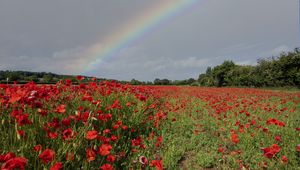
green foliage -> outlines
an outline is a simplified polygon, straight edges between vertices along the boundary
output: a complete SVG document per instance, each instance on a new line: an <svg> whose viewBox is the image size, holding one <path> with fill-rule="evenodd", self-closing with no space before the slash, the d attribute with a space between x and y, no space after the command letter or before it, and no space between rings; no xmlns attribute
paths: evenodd
<svg viewBox="0 0 300 170"><path fill-rule="evenodd" d="M236 86L259 87L282 87L286 86L291 87L300 87L300 55L297 47L293 52L282 53L277 57L273 57L270 59L259 59L257 66L243 65L237 65L231 61L224 61L222 64L215 67L214 68L208 67L205 74L200 74L198 80L199 84L203 86L216 86L220 87L225 86Z"/></svg>
<svg viewBox="0 0 300 170"><path fill-rule="evenodd" d="M9 71L11 70L1 71L0 69L0 83L6 83L8 78L8 82L11 83L14 81L16 81L19 83L23 83L32 82L46 84L54 84L63 79L69 79L74 83L78 83L78 82L75 75L60 75L52 73L40 72L19 71ZM85 77L85 79L81 82L88 82L91 77ZM96 79L99 80L106 80L104 79ZM127 83L129 82L125 82L124 84Z"/></svg>
<svg viewBox="0 0 300 170"><path fill-rule="evenodd" d="M46 82L52 82L53 80L53 76L50 74L45 74L43 77L43 81Z"/></svg>
<svg viewBox="0 0 300 170"><path fill-rule="evenodd" d="M154 84L157 85L169 85L170 84L170 80L166 79L160 79L156 78L154 81Z"/></svg>
<svg viewBox="0 0 300 170"><path fill-rule="evenodd" d="M228 83L228 81L226 81L227 76L228 77L227 73L234 69L235 69L236 65L231 61L224 61L223 64L217 66L213 68L212 73L212 75L215 81L216 85L216 86L220 87L222 86L226 86Z"/></svg>
<svg viewBox="0 0 300 170"><path fill-rule="evenodd" d="M132 79L130 82L131 85L141 85L143 83L135 79Z"/></svg>

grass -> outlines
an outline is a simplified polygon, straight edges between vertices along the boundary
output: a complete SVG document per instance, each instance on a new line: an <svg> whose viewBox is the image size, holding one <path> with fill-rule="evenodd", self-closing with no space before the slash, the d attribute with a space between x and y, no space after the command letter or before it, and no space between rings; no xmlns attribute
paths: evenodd
<svg viewBox="0 0 300 170"><path fill-rule="evenodd" d="M229 99L227 95L223 96L221 93L218 97L222 96L222 99L217 103L211 106L206 102L198 98L193 97L187 102L188 104L182 110L178 110L174 113L170 112L169 116L177 119L169 128L168 133L165 137L165 142L166 146L161 151L164 158L164 165L170 169L236 169L240 168L259 169L263 168L274 169L299 169L299 155L295 148L300 142L299 137L299 131L294 130L299 126L300 115L299 117L299 105L297 105L297 101L278 104L277 103L290 97L294 100L299 100L299 94L293 97L285 93L286 97L280 96L272 97L272 95L266 98L261 94L252 99L258 98L263 100L258 100L256 104L261 105L265 104L274 108L270 111L267 111L262 108L250 108L247 102L243 107L234 108L228 111L216 114L211 109L219 105L226 108L234 103L243 103L243 98L251 97L247 95L236 99L236 101ZM276 143L281 147L281 151L271 159L264 157L261 149L269 146ZM276 118L285 122L285 126L267 125L266 121L272 118ZM235 144L231 141L230 135L234 130L238 135L239 142ZM250 115L240 114L235 113L242 110L246 107ZM290 158L287 164L281 160L282 156L286 156ZM275 136L281 136L281 141L275 141ZM250 125L251 120L256 119L255 125ZM287 108L286 112L277 111L283 108ZM173 101L173 103L182 103L182 100ZM219 151L220 147L226 150L222 153ZM241 122L239 127L234 124ZM240 127L250 126L241 130ZM273 92L278 95L278 92ZM264 131L264 128L269 131Z"/></svg>

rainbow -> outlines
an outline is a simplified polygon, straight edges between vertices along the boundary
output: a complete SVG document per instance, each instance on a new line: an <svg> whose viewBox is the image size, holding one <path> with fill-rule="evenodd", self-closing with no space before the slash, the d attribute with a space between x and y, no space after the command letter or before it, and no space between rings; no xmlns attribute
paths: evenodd
<svg viewBox="0 0 300 170"><path fill-rule="evenodd" d="M173 18L179 15L183 12L189 10L196 5L197 1L198 2L202 0L163 0L152 7L151 7L141 14L137 14L137 17L129 21L124 26L120 27L121 29L113 33L109 36L101 40L101 43L93 46L88 49L86 55L89 55L90 60L87 65L84 69L84 74L97 68L106 58L110 58L114 56L123 49L127 47L153 30L160 25Z"/></svg>

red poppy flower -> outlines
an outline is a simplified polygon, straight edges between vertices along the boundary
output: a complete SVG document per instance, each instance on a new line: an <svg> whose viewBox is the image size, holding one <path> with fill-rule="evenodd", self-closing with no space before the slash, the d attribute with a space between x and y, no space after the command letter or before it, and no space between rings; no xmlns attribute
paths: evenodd
<svg viewBox="0 0 300 170"><path fill-rule="evenodd" d="M66 85L68 86L72 85L72 80L68 79L66 79L65 82Z"/></svg>
<svg viewBox="0 0 300 170"><path fill-rule="evenodd" d="M273 124L281 127L284 127L286 125L284 123L276 119L268 119L266 122L267 125Z"/></svg>
<svg viewBox="0 0 300 170"><path fill-rule="evenodd" d="M224 149L221 145L218 149L219 154L220 153L224 153L225 151L225 147Z"/></svg>
<svg viewBox="0 0 300 170"><path fill-rule="evenodd" d="M120 128L122 128L122 130L127 130L128 128L128 126L124 125Z"/></svg>
<svg viewBox="0 0 300 170"><path fill-rule="evenodd" d="M263 152L264 152L264 156L268 158L271 158L275 156L275 154L276 154L281 150L279 146L276 144L272 144L270 147L266 148L262 148Z"/></svg>
<svg viewBox="0 0 300 170"><path fill-rule="evenodd" d="M107 144L110 142L110 138L107 138L103 136L98 136L98 139L104 143Z"/></svg>
<svg viewBox="0 0 300 170"><path fill-rule="evenodd" d="M113 170L114 169L112 165L110 164L104 164L99 168L102 170Z"/></svg>
<svg viewBox="0 0 300 170"><path fill-rule="evenodd" d="M55 132L49 132L51 131L47 132L47 134L48 138L53 139L57 138L58 136L59 135Z"/></svg>
<svg viewBox="0 0 300 170"><path fill-rule="evenodd" d="M300 145L299 143L296 147L296 151L300 152Z"/></svg>
<svg viewBox="0 0 300 170"><path fill-rule="evenodd" d="M110 133L110 129L106 129L104 130L103 131L104 134L109 134Z"/></svg>
<svg viewBox="0 0 300 170"><path fill-rule="evenodd" d="M69 128L65 130L62 132L63 137L62 135L63 139L64 140L68 140L72 139L74 135L73 136L73 132L71 128Z"/></svg>
<svg viewBox="0 0 300 170"><path fill-rule="evenodd" d="M238 135L239 134L232 134L231 137L232 142L235 144L237 144L239 142Z"/></svg>
<svg viewBox="0 0 300 170"><path fill-rule="evenodd" d="M115 156L111 155L108 155L106 158L107 161L112 163L113 162L116 160Z"/></svg>
<svg viewBox="0 0 300 170"><path fill-rule="evenodd" d="M156 147L160 147L162 143L163 139L162 135L161 137L160 135L157 139L157 141L155 145Z"/></svg>
<svg viewBox="0 0 300 170"><path fill-rule="evenodd" d="M163 167L162 160L152 160L150 164L150 166L154 166L156 169L157 170L163 170Z"/></svg>
<svg viewBox="0 0 300 170"><path fill-rule="evenodd" d="M66 106L64 105L60 105L56 108L56 112L59 113L65 113L66 111Z"/></svg>
<svg viewBox="0 0 300 170"><path fill-rule="evenodd" d="M60 162L55 163L51 168L50 166L50 170L61 170L62 168L62 163Z"/></svg>
<svg viewBox="0 0 300 170"><path fill-rule="evenodd" d="M10 170L17 169L24 170L26 165L28 161L28 160L22 157L17 157L10 159L3 164L2 163L1 170Z"/></svg>
<svg viewBox="0 0 300 170"><path fill-rule="evenodd" d="M116 108L117 109L122 109L122 105L121 107L119 100L115 100L113 104L112 105L107 107L107 110Z"/></svg>
<svg viewBox="0 0 300 170"><path fill-rule="evenodd" d="M47 149L43 151L39 156L40 159L46 164L54 160L55 154L55 152L54 151L50 149Z"/></svg>
<svg viewBox="0 0 300 170"><path fill-rule="evenodd" d="M61 120L62 124L65 126L70 126L71 122L72 121L68 118L65 118Z"/></svg>
<svg viewBox="0 0 300 170"><path fill-rule="evenodd" d="M10 103L14 103L17 102L23 97L24 93L24 92L17 91L19 92L15 93L12 94L10 99L9 100Z"/></svg>
<svg viewBox="0 0 300 170"><path fill-rule="evenodd" d="M38 152L42 150L42 146L40 145L35 145L33 148L34 151Z"/></svg>
<svg viewBox="0 0 300 170"><path fill-rule="evenodd" d="M45 116L47 115L47 111L42 109L38 108L38 110L37 110L40 115Z"/></svg>
<svg viewBox="0 0 300 170"><path fill-rule="evenodd" d="M113 141L113 142L118 140L118 137L113 135L110 137L111 141Z"/></svg>
<svg viewBox="0 0 300 170"><path fill-rule="evenodd" d="M80 81L84 80L84 77L80 75L76 76L76 78L79 82Z"/></svg>
<svg viewBox="0 0 300 170"><path fill-rule="evenodd" d="M82 98L82 101L93 101L93 100L92 96L88 94L84 94Z"/></svg>
<svg viewBox="0 0 300 170"><path fill-rule="evenodd" d="M86 139L88 140L92 140L97 138L98 134L98 132L94 130L90 131L88 131L86 135Z"/></svg>
<svg viewBox="0 0 300 170"><path fill-rule="evenodd" d="M0 155L0 162L4 162L8 161L8 160L16 157L16 155L14 153L10 152L7 153L2 155Z"/></svg>
<svg viewBox="0 0 300 170"><path fill-rule="evenodd" d="M142 144L142 138L140 137L137 138L132 140L131 143L132 146L138 146Z"/></svg>
<svg viewBox="0 0 300 170"><path fill-rule="evenodd" d="M275 135L275 140L279 142L282 142L281 136L277 135L276 137Z"/></svg>
<svg viewBox="0 0 300 170"><path fill-rule="evenodd" d="M108 144L102 144L99 148L99 150L98 151L100 155L105 156L109 154L110 154L110 150L112 149L112 146Z"/></svg>
<svg viewBox="0 0 300 170"><path fill-rule="evenodd" d="M92 149L86 149L86 157L88 162L93 161L95 160L96 156L96 151Z"/></svg>
<svg viewBox="0 0 300 170"><path fill-rule="evenodd" d="M286 164L287 162L288 164L288 158L286 156L282 156L281 159L282 163Z"/></svg>
<svg viewBox="0 0 300 170"><path fill-rule="evenodd" d="M15 117L16 121L20 127L21 126L28 124L31 124L31 121L28 119L29 115L29 114L20 114Z"/></svg>

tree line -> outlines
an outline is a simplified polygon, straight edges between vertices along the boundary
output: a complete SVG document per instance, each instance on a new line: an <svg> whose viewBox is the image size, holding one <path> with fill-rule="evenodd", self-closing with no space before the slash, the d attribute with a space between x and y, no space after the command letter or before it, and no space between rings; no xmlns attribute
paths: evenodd
<svg viewBox="0 0 300 170"><path fill-rule="evenodd" d="M64 75L56 74L49 72L40 72L20 71L13 71L8 70L4 71L0 71L0 83L10 83L17 82L22 84L23 83L31 82L47 84L54 84L64 79L70 79L72 82L77 83L78 81L75 75ZM88 81L93 77L85 77L87 78L82 81ZM101 80L103 79L99 79L97 80Z"/></svg>
<svg viewBox="0 0 300 170"><path fill-rule="evenodd" d="M300 87L300 57L299 50L297 47L294 51L285 53L281 53L279 56L268 59L259 59L257 65L253 66L249 65L238 65L231 61L225 61L220 65L216 66L212 68L208 67L205 73L199 75L198 81L200 86L215 86L219 87L230 86L235 86L258 87L282 87L287 86Z"/></svg>
<svg viewBox="0 0 300 170"><path fill-rule="evenodd" d="M134 79L130 81L120 81L111 79L97 78L98 81L105 80L111 80L124 84L128 83L134 85L181 85L204 86L208 86L223 87L227 86L250 87L278 87L291 86L300 88L300 59L299 48L295 48L294 51L279 54L281 55L267 59L259 59L256 66L248 65L240 65L236 64L232 61L225 61L220 65L213 67L207 67L206 72L199 75L198 79L190 78L183 80L177 80L161 79L157 78L153 81L141 81ZM24 83L32 81L38 83L49 84L56 83L63 79L69 79L76 83L77 83L76 76L72 75L61 75L48 72L12 71L8 70L4 71L0 71L0 83L11 83L15 81L19 83ZM83 82L88 81L93 77L86 77Z"/></svg>

